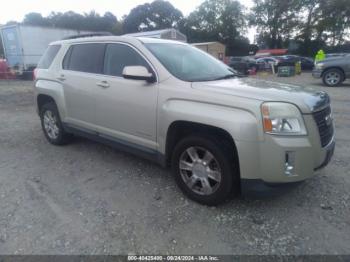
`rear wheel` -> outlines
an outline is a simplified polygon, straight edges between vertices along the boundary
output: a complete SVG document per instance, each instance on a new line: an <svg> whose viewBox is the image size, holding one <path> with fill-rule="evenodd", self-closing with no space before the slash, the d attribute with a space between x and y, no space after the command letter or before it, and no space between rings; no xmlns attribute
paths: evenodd
<svg viewBox="0 0 350 262"><path fill-rule="evenodd" d="M225 201L233 193L238 193L239 189L239 176L236 170L233 151L228 152L226 145L210 136L192 136L182 139L176 146L172 158L172 170L176 181L181 190L191 199L200 203L207 205L217 205Z"/></svg>
<svg viewBox="0 0 350 262"><path fill-rule="evenodd" d="M323 83L328 86L332 87L334 86L338 86L343 82L345 77L342 71L338 69L334 68L335 69L330 69L323 73Z"/></svg>
<svg viewBox="0 0 350 262"><path fill-rule="evenodd" d="M45 135L45 136L50 143L56 145L62 145L66 144L70 141L71 135L65 132L65 131L61 122L57 108L56 104L52 102L50 102L43 105L40 110L40 115L42 128Z"/></svg>

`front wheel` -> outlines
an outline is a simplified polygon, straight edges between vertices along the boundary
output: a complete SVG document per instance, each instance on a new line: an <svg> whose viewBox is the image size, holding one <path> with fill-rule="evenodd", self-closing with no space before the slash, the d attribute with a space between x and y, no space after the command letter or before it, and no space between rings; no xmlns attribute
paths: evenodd
<svg viewBox="0 0 350 262"><path fill-rule="evenodd" d="M345 77L342 71L338 69L334 68L335 69L330 69L326 71L323 75L323 83L327 86L331 87L338 86L343 82Z"/></svg>
<svg viewBox="0 0 350 262"><path fill-rule="evenodd" d="M227 200L230 194L239 192L239 176L235 169L234 153L225 149L226 145L218 141L214 137L206 136L192 136L182 139L176 146L172 158L172 171L179 188L191 199L200 203L211 206L219 204Z"/></svg>

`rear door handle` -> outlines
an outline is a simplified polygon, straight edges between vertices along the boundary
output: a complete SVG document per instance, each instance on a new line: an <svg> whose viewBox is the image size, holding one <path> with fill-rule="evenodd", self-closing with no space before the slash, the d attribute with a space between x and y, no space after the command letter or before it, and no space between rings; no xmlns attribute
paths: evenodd
<svg viewBox="0 0 350 262"><path fill-rule="evenodd" d="M101 87L104 88L108 88L110 86L108 82L106 81L102 81L97 83L96 84L96 85Z"/></svg>

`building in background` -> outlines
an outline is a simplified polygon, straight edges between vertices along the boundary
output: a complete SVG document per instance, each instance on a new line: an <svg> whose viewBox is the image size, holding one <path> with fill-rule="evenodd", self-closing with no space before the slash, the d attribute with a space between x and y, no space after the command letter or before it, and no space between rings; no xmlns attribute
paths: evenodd
<svg viewBox="0 0 350 262"><path fill-rule="evenodd" d="M192 45L210 54L216 58L222 61L224 61L225 54L226 50L226 46L223 44L219 42L206 42L202 43L193 43Z"/></svg>
<svg viewBox="0 0 350 262"><path fill-rule="evenodd" d="M288 53L288 49L261 49L256 52L255 56L277 56L286 55Z"/></svg>
<svg viewBox="0 0 350 262"><path fill-rule="evenodd" d="M174 40L182 42L187 42L187 37L179 31L175 29L171 28L167 29L151 31L142 32L127 34L123 35L125 36L144 37L157 38L161 39L165 39Z"/></svg>

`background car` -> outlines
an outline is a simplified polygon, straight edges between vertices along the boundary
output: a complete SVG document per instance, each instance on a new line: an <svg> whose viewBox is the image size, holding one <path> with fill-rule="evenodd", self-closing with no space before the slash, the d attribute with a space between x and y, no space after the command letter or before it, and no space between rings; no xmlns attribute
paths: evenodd
<svg viewBox="0 0 350 262"><path fill-rule="evenodd" d="M322 78L324 85L332 87L339 86L345 79L350 77L350 54L348 54L343 56L326 58L325 60L320 61L315 64L315 67L312 73L315 78Z"/></svg>
<svg viewBox="0 0 350 262"><path fill-rule="evenodd" d="M256 61L259 70L271 69L271 65L275 65L273 66L278 67L279 64L282 60L277 57L260 57L262 58L257 58Z"/></svg>
<svg viewBox="0 0 350 262"><path fill-rule="evenodd" d="M295 64L296 63L301 61L301 60L300 56L292 55L283 55L285 56L280 56L278 57L279 61L280 61L279 66L294 66Z"/></svg>
<svg viewBox="0 0 350 262"><path fill-rule="evenodd" d="M253 58L249 57L231 57L228 64L229 66L240 73L244 74L248 74L249 70L254 68L257 69L258 67L256 62Z"/></svg>
<svg viewBox="0 0 350 262"><path fill-rule="evenodd" d="M312 70L314 67L314 59L307 57L300 57L301 65L302 70Z"/></svg>
<svg viewBox="0 0 350 262"><path fill-rule="evenodd" d="M304 70L312 70L314 66L314 60L311 58L307 57L303 57L295 55L285 55L283 56L275 56L258 58L256 59L257 63L258 64L260 69L265 68L263 69L270 68L271 68L270 64L272 64L275 66L275 70L277 70L279 66L294 66L296 62L301 62L301 69Z"/></svg>

